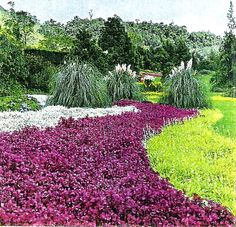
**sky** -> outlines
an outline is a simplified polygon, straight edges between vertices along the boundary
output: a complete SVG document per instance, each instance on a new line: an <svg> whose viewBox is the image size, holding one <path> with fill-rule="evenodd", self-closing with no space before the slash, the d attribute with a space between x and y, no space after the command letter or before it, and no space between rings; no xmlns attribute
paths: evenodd
<svg viewBox="0 0 236 227"><path fill-rule="evenodd" d="M195 31L210 31L218 35L223 35L227 27L227 13L230 0L15 0L15 9L27 11L36 16L42 22L51 19L64 23L74 18L74 16L78 16L82 18L88 17L88 13L92 8L93 12L93 18L101 17L105 19L116 14L126 21L133 21L138 18L141 21L146 21L170 23L173 22L180 26L185 25L190 32ZM7 3L11 0L0 0L0 5L9 10ZM236 0L232 0L235 11L236 13Z"/></svg>

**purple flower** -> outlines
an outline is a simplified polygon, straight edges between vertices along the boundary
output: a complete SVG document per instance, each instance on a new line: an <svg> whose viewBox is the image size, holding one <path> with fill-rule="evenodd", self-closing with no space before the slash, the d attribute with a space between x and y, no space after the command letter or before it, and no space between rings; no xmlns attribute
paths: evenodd
<svg viewBox="0 0 236 227"><path fill-rule="evenodd" d="M26 128L19 132L9 133L0 133L0 224L5 225L81 225L85 226L108 225L126 225L124 224L149 226L172 225L234 225L235 217L225 208L211 201L205 202L199 197L191 199L187 197L181 192L171 186L169 182L161 177L151 169L147 155L142 143L144 136L144 129L148 128L156 132L160 131L165 124L191 117L199 113L195 110L187 110L179 109L169 106L123 100L115 104L123 106L132 104L142 111L138 112L128 112L118 116L109 116L97 118L86 118L78 120L68 119L62 119L58 126L41 130L34 128Z"/></svg>

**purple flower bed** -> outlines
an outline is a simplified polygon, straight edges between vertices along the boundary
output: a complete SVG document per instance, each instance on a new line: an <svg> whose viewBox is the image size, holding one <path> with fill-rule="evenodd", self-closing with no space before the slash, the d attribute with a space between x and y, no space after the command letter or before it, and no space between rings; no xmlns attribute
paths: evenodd
<svg viewBox="0 0 236 227"><path fill-rule="evenodd" d="M147 154L142 145L142 141L144 134L144 129L148 126L159 131L166 121L176 118L181 119L198 114L196 110L181 110L168 106L127 101L121 101L119 105L133 104L142 111L138 113L125 113L119 116L109 116L97 118L88 118L77 120L70 119L61 121L57 127L39 131L37 128L25 129L20 132L0 134L0 224L5 225L116 225L124 224L135 225L217 225L233 225L235 218L227 209L211 201L205 202L198 197L191 199L187 197L181 192L172 187L168 181L162 178L150 168Z"/></svg>

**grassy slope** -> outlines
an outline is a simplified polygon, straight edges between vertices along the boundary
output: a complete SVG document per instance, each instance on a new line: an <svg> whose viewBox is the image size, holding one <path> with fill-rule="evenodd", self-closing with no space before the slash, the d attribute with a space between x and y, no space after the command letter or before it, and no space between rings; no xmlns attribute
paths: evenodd
<svg viewBox="0 0 236 227"><path fill-rule="evenodd" d="M236 98L230 98L219 96L214 96L212 97L213 103L213 107L220 110L222 112L223 116L223 118L218 121L214 126L215 130L222 135L228 136L234 138L232 137L236 137Z"/></svg>
<svg viewBox="0 0 236 227"><path fill-rule="evenodd" d="M214 110L206 110L202 111L205 117L198 118L184 124L172 126L164 130L162 134L149 140L147 144L150 159L152 167L164 177L168 177L174 186L185 191L188 195L199 194L200 196L214 200L230 208L236 215L236 193L235 189L236 169L236 143L231 139L224 136L236 137L236 99L224 97L218 94L212 94L212 98ZM156 102L160 99L161 93L147 93L145 94L149 101ZM210 89L210 76L204 76L202 79L205 85Z"/></svg>
<svg viewBox="0 0 236 227"><path fill-rule="evenodd" d="M215 126L214 127L217 132L222 135L232 137L236 137L236 98L232 98L222 97L221 94L214 93L210 94L212 95L213 108L220 110L223 115L223 118L216 122ZM209 91L211 88L210 80L212 76L210 73L209 75L201 76L201 77L202 82L208 87Z"/></svg>
<svg viewBox="0 0 236 227"><path fill-rule="evenodd" d="M220 203L228 207L236 214L236 194L235 190L236 168L236 143L232 140L218 134L214 131L213 126L222 116L221 112L214 110L205 110L201 113L206 117L198 117L182 124L167 127L161 134L150 139L147 144L147 147L151 165L154 170L159 172L162 177L169 178L171 183L177 188L185 191L187 195L191 196L196 193L202 197L210 199Z"/></svg>

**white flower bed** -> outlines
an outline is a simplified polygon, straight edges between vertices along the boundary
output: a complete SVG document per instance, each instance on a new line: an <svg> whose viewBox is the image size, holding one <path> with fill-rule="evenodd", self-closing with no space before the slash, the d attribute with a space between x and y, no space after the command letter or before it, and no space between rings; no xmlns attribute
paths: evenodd
<svg viewBox="0 0 236 227"><path fill-rule="evenodd" d="M75 119L87 117L98 117L108 115L118 115L124 112L138 112L137 108L133 106L126 106L124 107L114 106L110 108L67 108L60 106L49 106L39 111L30 111L21 113L16 111L8 112L0 112L0 131L9 132L21 129L28 126L36 126L40 128L44 128L53 126L57 125L61 117L68 119L69 117L73 117Z"/></svg>

